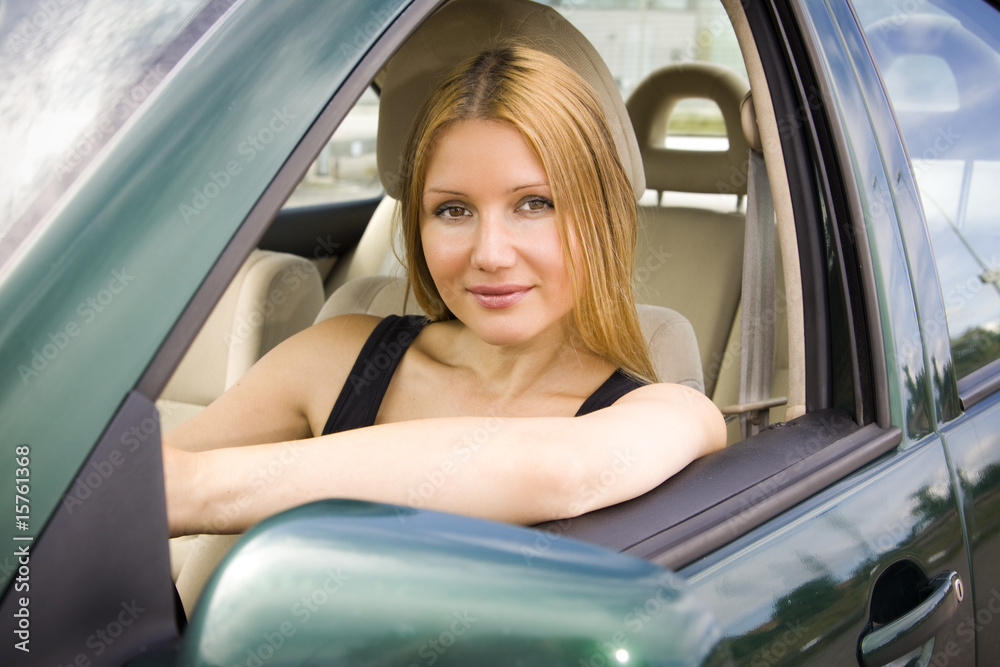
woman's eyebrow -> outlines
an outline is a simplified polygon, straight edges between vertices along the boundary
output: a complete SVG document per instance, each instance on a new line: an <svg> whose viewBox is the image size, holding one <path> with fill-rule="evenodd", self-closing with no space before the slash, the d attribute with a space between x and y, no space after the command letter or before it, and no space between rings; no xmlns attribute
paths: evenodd
<svg viewBox="0 0 1000 667"><path fill-rule="evenodd" d="M465 193L455 190L451 190L446 188L434 187L427 187L424 192L424 196L431 194L446 194L460 196L465 196Z"/></svg>
<svg viewBox="0 0 1000 667"><path fill-rule="evenodd" d="M521 190L534 188L541 187L550 187L549 181L540 181L517 186L509 191L513 193Z"/></svg>
<svg viewBox="0 0 1000 667"><path fill-rule="evenodd" d="M432 187L425 188L424 192L424 196L432 194L445 194L459 196L466 196L465 192L449 189L445 187ZM508 192L515 193L522 190L540 187L550 187L548 181L540 181L514 186Z"/></svg>

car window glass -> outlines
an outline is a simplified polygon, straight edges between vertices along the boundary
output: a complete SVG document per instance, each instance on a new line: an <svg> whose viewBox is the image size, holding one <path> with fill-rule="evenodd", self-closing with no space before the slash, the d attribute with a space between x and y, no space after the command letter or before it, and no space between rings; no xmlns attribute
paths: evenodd
<svg viewBox="0 0 1000 667"><path fill-rule="evenodd" d="M906 143L928 225L946 309L954 363L960 378L1000 357L1000 187L1000 135L995 126L1000 111L1000 13L981 0L913 1L901 4L891 0L855 4Z"/></svg>
<svg viewBox="0 0 1000 667"><path fill-rule="evenodd" d="M373 89L369 88L348 114L324 147L284 206L290 208L372 198L383 194L377 171L375 147L378 119L378 96Z"/></svg>
<svg viewBox="0 0 1000 667"><path fill-rule="evenodd" d="M224 10L226 2L207 3L203 0L152 0L138 4L109 0L85 2L8 2L0 5L0 115L0 140L5 157L0 166L0 263L13 252L19 241L27 237L41 212L66 188L169 73L170 69ZM39 200L38 212L32 213L32 202Z"/></svg>

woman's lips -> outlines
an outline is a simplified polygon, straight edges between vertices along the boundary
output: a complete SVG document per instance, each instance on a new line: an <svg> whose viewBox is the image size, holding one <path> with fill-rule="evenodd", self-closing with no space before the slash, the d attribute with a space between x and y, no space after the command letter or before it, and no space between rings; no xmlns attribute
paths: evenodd
<svg viewBox="0 0 1000 667"><path fill-rule="evenodd" d="M532 288L528 286L520 285L505 284L501 285L478 285L468 288L469 292L480 305L489 309L500 309L513 306L524 298Z"/></svg>

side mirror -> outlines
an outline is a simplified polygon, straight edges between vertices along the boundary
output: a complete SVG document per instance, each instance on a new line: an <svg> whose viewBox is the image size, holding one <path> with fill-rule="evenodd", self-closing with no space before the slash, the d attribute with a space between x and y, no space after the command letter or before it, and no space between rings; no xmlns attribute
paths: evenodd
<svg viewBox="0 0 1000 667"><path fill-rule="evenodd" d="M178 664L259 667L282 665L559 665L576 666L720 665L728 662L717 647L722 634L710 613L687 592L680 577L653 564L575 540L524 528L442 513L356 501L328 500L305 505L268 519L249 531L223 562L207 586L181 643Z"/></svg>

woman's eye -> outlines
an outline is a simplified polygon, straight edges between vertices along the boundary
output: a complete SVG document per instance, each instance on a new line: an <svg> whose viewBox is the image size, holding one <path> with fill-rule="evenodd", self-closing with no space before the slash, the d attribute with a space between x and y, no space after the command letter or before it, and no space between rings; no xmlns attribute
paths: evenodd
<svg viewBox="0 0 1000 667"><path fill-rule="evenodd" d="M436 216L446 219L457 219L469 214L468 212L464 207L453 204L447 204L439 207L435 212Z"/></svg>
<svg viewBox="0 0 1000 667"><path fill-rule="evenodd" d="M525 211L533 213L546 211L553 208L552 202L544 198L532 198L523 202L520 208Z"/></svg>

